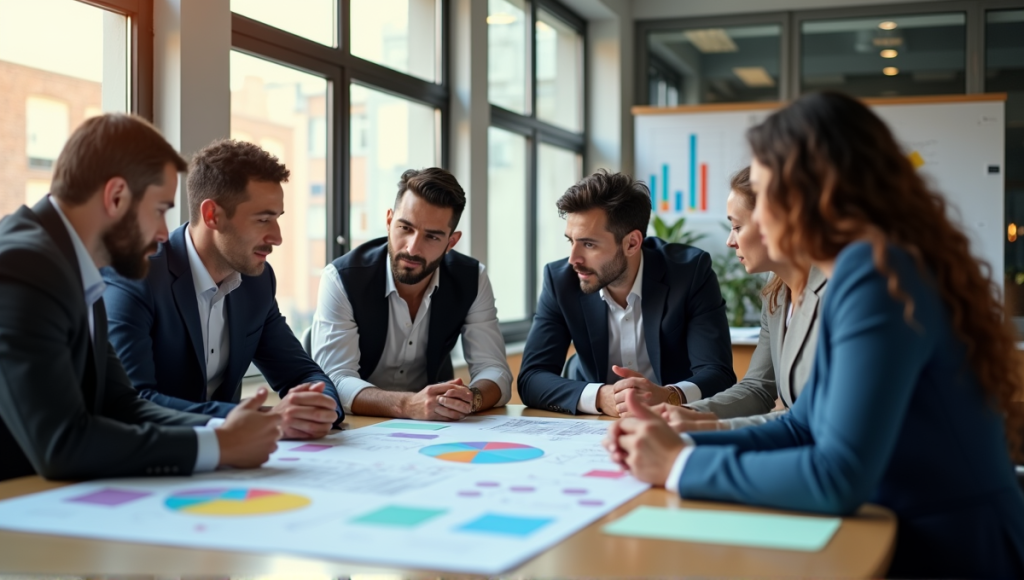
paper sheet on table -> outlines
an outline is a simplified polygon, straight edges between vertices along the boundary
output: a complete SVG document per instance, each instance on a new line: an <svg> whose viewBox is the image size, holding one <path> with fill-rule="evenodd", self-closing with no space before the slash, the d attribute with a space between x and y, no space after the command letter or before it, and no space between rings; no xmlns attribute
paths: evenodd
<svg viewBox="0 0 1024 580"><path fill-rule="evenodd" d="M737 545L764 548L818 552L826 546L840 526L842 519L817 517L756 514L709 510L685 509L670 509L647 506L640 506L625 516L602 528L606 534L707 543Z"/></svg>
<svg viewBox="0 0 1024 580"><path fill-rule="evenodd" d="M489 575L502 573L559 542L648 488L612 463L600 443L608 424L587 420L474 416L457 423L430 423L400 420L335 434L313 442L283 441L266 465L257 470L224 470L188 477L165 477L95 481L0 502L0 529L212 549L292 553L398 567Z"/></svg>

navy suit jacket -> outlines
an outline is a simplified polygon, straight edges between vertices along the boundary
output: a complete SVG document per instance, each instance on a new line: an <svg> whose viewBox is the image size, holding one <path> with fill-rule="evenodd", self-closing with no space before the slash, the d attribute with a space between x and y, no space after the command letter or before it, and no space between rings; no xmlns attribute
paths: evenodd
<svg viewBox="0 0 1024 580"><path fill-rule="evenodd" d="M680 244L668 244L657 238L647 238L642 245L644 264L641 305L647 351L659 384L672 384L687 381L697 384L704 398L736 384L725 305L709 255L700 249ZM575 270L565 259L545 266L543 287L534 321L527 340L518 381L518 390L524 405L575 415L582 392L588 383L604 383L610 370L607 319L607 306L598 293L583 294ZM569 378L560 377L570 343L574 344L578 355Z"/></svg>
<svg viewBox="0 0 1024 580"><path fill-rule="evenodd" d="M898 273L900 289L914 299L914 328L904 320L904 304L888 295L887 279L875 269L869 244L858 242L840 252L824 301L812 376L790 412L778 421L734 431L690 434L696 445L680 476L679 487L682 497L731 501L775 508L844 515L868 501L892 508L899 520L891 577L1024 577L1024 501L1007 448L1003 421L983 391L966 358L966 347L952 329L949 313L932 281L923 275L906 251L889 248L888 266Z"/></svg>
<svg viewBox="0 0 1024 580"><path fill-rule="evenodd" d="M134 386L142 397L171 408L224 418L240 399L241 381L251 361L260 370L272 388L283 396L297 384L322 381L326 386L325 393L337 401L337 393L332 382L304 350L281 314L276 301L276 279L269 263L260 276L242 276L242 283L225 298L229 352L221 386L215 391L211 401L207 397L207 378L197 298L186 248L187 223L172 232L169 238L150 259L150 271L143 281L128 280L106 267L102 271L107 287L104 294L109 320L109 337ZM344 417L338 402L339 421Z"/></svg>

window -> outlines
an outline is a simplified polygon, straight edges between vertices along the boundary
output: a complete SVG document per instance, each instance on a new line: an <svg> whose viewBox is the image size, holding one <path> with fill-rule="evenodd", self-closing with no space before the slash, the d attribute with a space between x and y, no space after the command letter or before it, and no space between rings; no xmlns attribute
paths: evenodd
<svg viewBox="0 0 1024 580"><path fill-rule="evenodd" d="M309 40L332 47L337 45L337 0L302 0L301 7L294 5L287 9L277 0L230 0L231 11Z"/></svg>
<svg viewBox="0 0 1024 580"><path fill-rule="evenodd" d="M11 213L23 204L33 204L48 193L54 164L69 135L86 119L106 111L128 112L130 79L128 71L129 23L127 16L73 0L0 0L0 92L4 97L4 109L0 117L0 216Z"/></svg>
<svg viewBox="0 0 1024 580"><path fill-rule="evenodd" d="M1005 112L1006 131L1004 172L1006 201L1005 212L1007 235L1005 250L1005 265L1007 277L1007 302L1016 317L1024 316L1024 239L1024 189L1024 10L993 10L986 13L985 42L985 92L1007 92Z"/></svg>
<svg viewBox="0 0 1024 580"><path fill-rule="evenodd" d="M319 274L326 261L326 222L313 226L307 216L326 215L324 195L313 195L314 186L325 183L327 175L327 130L315 131L318 126L326 127L326 105L327 83L325 79L233 50L231 57L231 137L258 144L285 164L291 172L288 182L283 183L285 214L279 218L283 242L268 258L277 278L277 302L293 331L299 334L311 325L319 283Z"/></svg>
<svg viewBox="0 0 1024 580"><path fill-rule="evenodd" d="M300 10L273 0L232 0L232 137L257 143L280 157L293 172L285 187L285 214L281 220L284 242L269 257L278 278L277 302L296 335L308 327L316 307L319 278L325 265L359 244L385 234L385 213L392 205L399 176L406 169L443 165L446 130L442 119L450 100L444 78L442 15L446 0L304 0Z"/></svg>
<svg viewBox="0 0 1024 580"><path fill-rule="evenodd" d="M781 83L781 25L767 23L748 26L685 28L652 31L647 34L647 103L656 106L674 106L678 104L693 104L779 100Z"/></svg>
<svg viewBox="0 0 1024 580"><path fill-rule="evenodd" d="M547 263L567 256L563 222L553 204L581 175L584 134L583 62L584 22L552 0L488 0L489 98L492 108L488 141L487 264L506 341L523 340L529 329L541 288L543 267Z"/></svg>
<svg viewBox="0 0 1024 580"><path fill-rule="evenodd" d="M437 41L440 18L440 2L436 0L351 0L351 50L353 55L401 72L432 82L440 80L440 45Z"/></svg>
<svg viewBox="0 0 1024 580"><path fill-rule="evenodd" d="M514 112L522 114L528 114L528 48L530 41L528 22L529 18L529 3L524 0L488 0L488 94L490 103Z"/></svg>
<svg viewBox="0 0 1024 580"><path fill-rule="evenodd" d="M801 26L801 88L803 92L818 90L838 90L852 95L866 97L878 96L929 95L965 92L966 42L966 18L964 13L949 13L804 21Z"/></svg>
<svg viewBox="0 0 1024 580"><path fill-rule="evenodd" d="M394 204L399 180L405 170L436 166L440 164L437 148L437 119L433 108L359 85L351 85L351 117L353 130L351 134L350 234L353 248L377 237L387 236L386 213Z"/></svg>

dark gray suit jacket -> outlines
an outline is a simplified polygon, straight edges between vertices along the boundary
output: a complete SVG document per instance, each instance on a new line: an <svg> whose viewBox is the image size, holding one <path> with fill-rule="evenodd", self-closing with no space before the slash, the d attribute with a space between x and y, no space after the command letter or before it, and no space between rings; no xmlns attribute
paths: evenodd
<svg viewBox="0 0 1024 580"><path fill-rule="evenodd" d="M81 276L70 235L47 197L31 209L24 207L0 221L0 459L0 480L36 474L52 479L68 479L192 473L197 455L197 438L191 426L206 424L209 417L173 411L139 398L107 339L107 320L102 299L94 305L95 349L91 340Z"/></svg>

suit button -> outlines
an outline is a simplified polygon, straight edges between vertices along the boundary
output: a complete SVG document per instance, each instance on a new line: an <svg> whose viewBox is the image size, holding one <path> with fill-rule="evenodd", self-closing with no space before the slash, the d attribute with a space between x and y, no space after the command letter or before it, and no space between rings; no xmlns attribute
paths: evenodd
<svg viewBox="0 0 1024 580"><path fill-rule="evenodd" d="M147 467L145 472L148 476L148 474L152 474L152 469L150 466L148 469Z"/></svg>
<svg viewBox="0 0 1024 580"><path fill-rule="evenodd" d="M172 472L174 473L178 473L179 469L178 466L173 466L172 468Z"/></svg>

